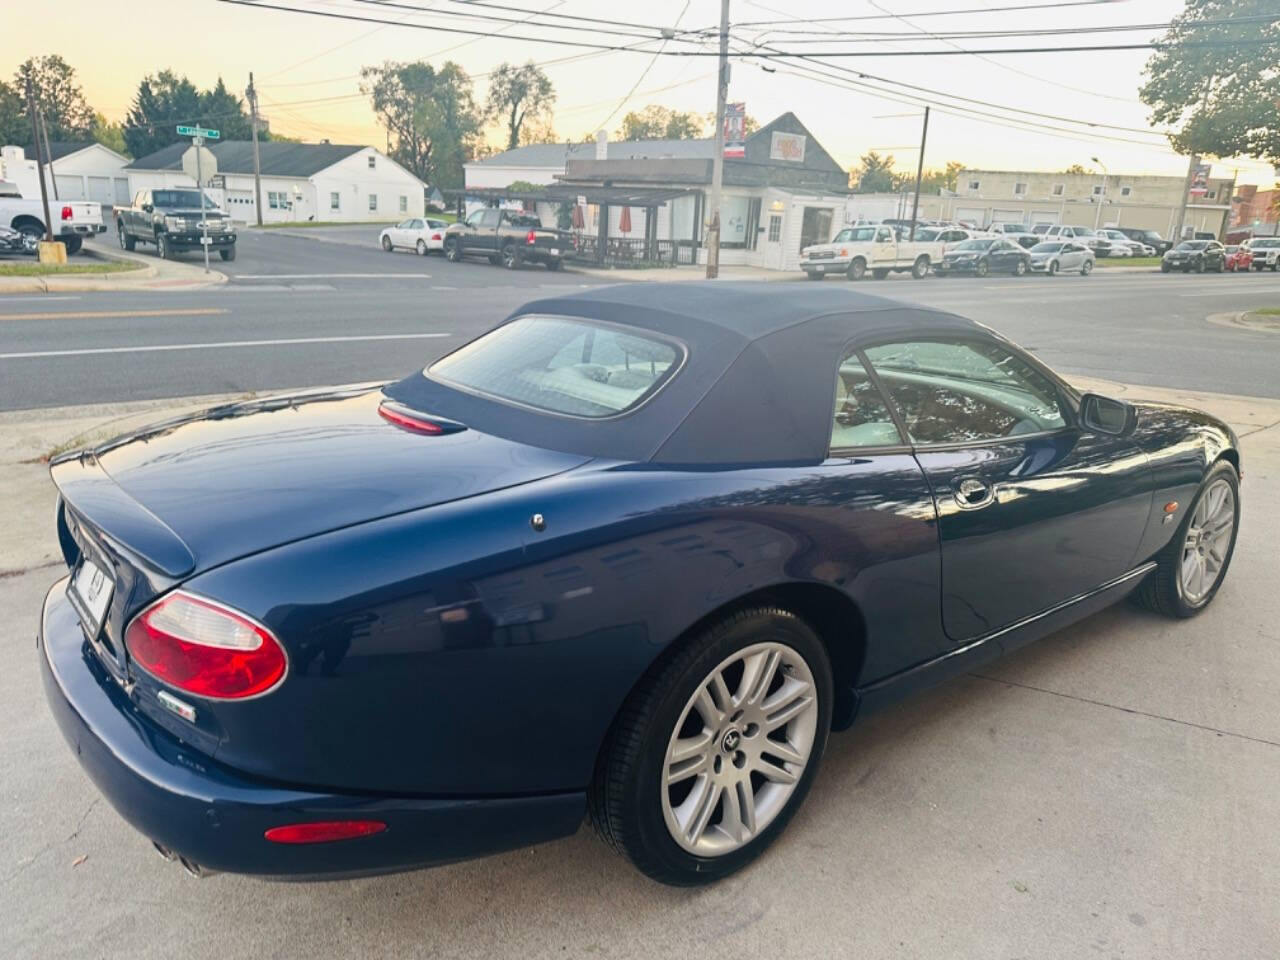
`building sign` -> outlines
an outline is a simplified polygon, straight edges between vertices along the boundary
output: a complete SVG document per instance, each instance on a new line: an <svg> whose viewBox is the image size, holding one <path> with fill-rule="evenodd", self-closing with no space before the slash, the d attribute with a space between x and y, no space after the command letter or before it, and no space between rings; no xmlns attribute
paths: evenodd
<svg viewBox="0 0 1280 960"><path fill-rule="evenodd" d="M1208 181L1210 170L1210 164L1204 163L1197 163L1193 170L1191 186L1189 193L1193 196L1202 196L1206 194L1208 190Z"/></svg>
<svg viewBox="0 0 1280 960"><path fill-rule="evenodd" d="M774 131L772 135L770 155L770 159L802 163L804 159L807 138L803 135Z"/></svg>
<svg viewBox="0 0 1280 960"><path fill-rule="evenodd" d="M740 158L745 156L746 122L745 102L726 103L724 138L725 142L724 153L725 158Z"/></svg>

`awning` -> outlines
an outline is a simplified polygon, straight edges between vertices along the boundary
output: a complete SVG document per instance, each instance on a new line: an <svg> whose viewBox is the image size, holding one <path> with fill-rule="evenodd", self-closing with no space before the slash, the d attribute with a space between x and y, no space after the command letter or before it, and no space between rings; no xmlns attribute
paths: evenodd
<svg viewBox="0 0 1280 960"><path fill-rule="evenodd" d="M461 196L480 200L533 202L574 203L580 197L585 198L585 202L592 205L631 206L652 208L666 205L670 200L697 192L688 189L598 186L567 184L552 184L541 190L531 191L526 190L514 191L503 188L476 188L445 190L445 195L454 198Z"/></svg>

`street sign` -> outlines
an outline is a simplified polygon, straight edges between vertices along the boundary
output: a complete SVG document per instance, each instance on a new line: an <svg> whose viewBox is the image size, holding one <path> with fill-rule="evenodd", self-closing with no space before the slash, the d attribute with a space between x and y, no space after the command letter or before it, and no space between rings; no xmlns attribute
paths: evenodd
<svg viewBox="0 0 1280 960"><path fill-rule="evenodd" d="M220 131L190 126L179 125L177 128L177 134L181 136L198 137L214 140L220 139Z"/></svg>

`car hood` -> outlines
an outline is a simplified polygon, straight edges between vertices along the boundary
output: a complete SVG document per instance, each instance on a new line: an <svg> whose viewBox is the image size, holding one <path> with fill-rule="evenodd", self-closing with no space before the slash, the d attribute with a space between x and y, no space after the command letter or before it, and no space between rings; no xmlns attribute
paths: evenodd
<svg viewBox="0 0 1280 960"><path fill-rule="evenodd" d="M181 540L194 560L193 568L204 569L260 550L346 526L533 481L578 466L590 458L535 447L469 429L442 435L427 435L400 427L380 416L381 390L365 388L351 391L302 394L224 406L150 427L106 444L92 452L99 466L121 490Z"/></svg>
<svg viewBox="0 0 1280 960"><path fill-rule="evenodd" d="M188 208L158 208L157 212L165 216L173 216L187 218L197 218L201 215L201 211L199 207L192 207ZM205 208L204 213L206 219L220 219L225 216L223 212L217 209L211 208Z"/></svg>

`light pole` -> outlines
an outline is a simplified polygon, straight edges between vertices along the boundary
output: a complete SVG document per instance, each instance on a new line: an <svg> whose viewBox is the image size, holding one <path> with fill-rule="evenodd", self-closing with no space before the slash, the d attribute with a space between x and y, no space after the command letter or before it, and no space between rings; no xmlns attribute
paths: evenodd
<svg viewBox="0 0 1280 960"><path fill-rule="evenodd" d="M1099 228L1102 206L1106 201L1107 180L1109 175L1106 165L1102 163L1098 157L1095 156L1090 159L1103 169L1104 177L1102 187L1102 194L1097 203L1097 207L1095 213L1095 223L1094 227L1095 231Z"/></svg>

